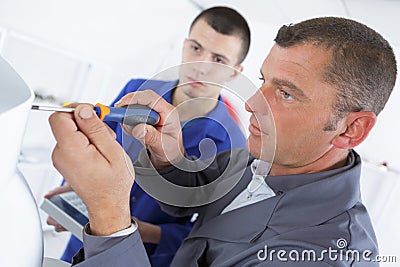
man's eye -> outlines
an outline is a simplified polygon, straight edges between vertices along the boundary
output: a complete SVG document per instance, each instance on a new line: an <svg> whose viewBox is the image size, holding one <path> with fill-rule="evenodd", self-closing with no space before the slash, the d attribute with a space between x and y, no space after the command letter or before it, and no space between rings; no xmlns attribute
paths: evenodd
<svg viewBox="0 0 400 267"><path fill-rule="evenodd" d="M292 100L294 99L292 95L283 90L280 90L280 93L283 99L284 98L286 100Z"/></svg>
<svg viewBox="0 0 400 267"><path fill-rule="evenodd" d="M197 51L201 49L197 46L194 46L193 44L192 49L192 50Z"/></svg>
<svg viewBox="0 0 400 267"><path fill-rule="evenodd" d="M224 62L221 58L217 57L215 58L215 62L220 63L222 63L223 65Z"/></svg>

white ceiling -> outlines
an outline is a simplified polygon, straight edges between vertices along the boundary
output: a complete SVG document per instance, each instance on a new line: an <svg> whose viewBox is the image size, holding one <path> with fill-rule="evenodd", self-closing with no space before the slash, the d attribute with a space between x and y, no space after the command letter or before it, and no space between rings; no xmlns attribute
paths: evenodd
<svg viewBox="0 0 400 267"><path fill-rule="evenodd" d="M213 5L222 4L228 5L239 9L251 22L266 23L276 25L281 25L299 21L312 17L327 16L336 16L352 18L364 23L378 31L395 46L400 46L400 30L398 29L400 25L400 0L250 0L246 1L242 0L227 0L223 1L209 0L193 0L192 3L206 8Z"/></svg>

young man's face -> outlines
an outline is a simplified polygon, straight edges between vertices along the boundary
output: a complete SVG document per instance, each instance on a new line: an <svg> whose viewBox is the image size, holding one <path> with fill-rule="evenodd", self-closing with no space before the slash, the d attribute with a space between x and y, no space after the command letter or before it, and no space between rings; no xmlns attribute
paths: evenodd
<svg viewBox="0 0 400 267"><path fill-rule="evenodd" d="M234 68L239 71L243 69L238 63L242 48L242 41L238 35L224 35L215 31L206 21L200 18L193 26L189 36L184 42L182 53L182 63L191 63L182 65L180 72L180 84L187 84L181 87L183 91L189 98L202 97L210 97L214 98L218 97L221 89L220 85L233 78L236 74ZM215 84L207 83L208 81ZM233 68L225 67L229 66Z"/></svg>
<svg viewBox="0 0 400 267"><path fill-rule="evenodd" d="M276 148L273 169L278 170L287 170L283 173L314 172L322 162L328 158L326 155L334 153L336 148L331 144L334 137L345 127L342 119L338 124L337 130L325 132L324 127L333 115L332 110L336 95L336 89L323 81L323 74L330 60L330 52L309 44L284 48L275 45L263 63L261 70L261 74L264 81L260 89L248 100L246 108L254 110L250 119L248 146L251 153L258 158L262 158L269 153L271 138L274 138L270 125L265 125L270 115L266 106L267 100L274 118L276 130Z"/></svg>

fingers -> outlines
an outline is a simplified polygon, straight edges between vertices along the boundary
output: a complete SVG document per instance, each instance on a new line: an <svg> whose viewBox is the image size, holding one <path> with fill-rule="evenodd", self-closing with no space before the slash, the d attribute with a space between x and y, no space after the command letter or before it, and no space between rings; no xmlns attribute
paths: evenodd
<svg viewBox="0 0 400 267"><path fill-rule="evenodd" d="M55 219L49 216L47 217L47 221L46 221L48 225L51 225L56 226L58 223Z"/></svg>
<svg viewBox="0 0 400 267"><path fill-rule="evenodd" d="M129 204L129 194L134 178L134 174L131 162L121 147L110 133L109 129L98 117L93 110L93 106L88 104L79 104L73 114L54 113L49 120L57 143L52 153L53 164L64 177L86 205L88 210L93 235L109 235L127 227L130 223ZM58 225L56 230L62 230Z"/></svg>
<svg viewBox="0 0 400 267"><path fill-rule="evenodd" d="M112 137L114 139L116 139L116 134L106 123L105 125L109 133Z"/></svg>
<svg viewBox="0 0 400 267"><path fill-rule="evenodd" d="M123 131L126 135L128 135L132 136L132 131L134 127L129 125L124 124L120 124L121 127Z"/></svg>
<svg viewBox="0 0 400 267"><path fill-rule="evenodd" d="M55 219L49 216L48 215L47 221L46 221L48 225L52 225L56 228L54 230L57 232L67 231L63 226L58 223Z"/></svg>
<svg viewBox="0 0 400 267"><path fill-rule="evenodd" d="M139 124L132 128L130 134L134 137L140 141L144 144L153 145L156 140L159 140L155 138L157 137L155 136L160 135L160 133L156 131L154 127L144 124ZM149 140L151 139L147 136L150 134L149 132L151 132L151 135L153 135L153 140ZM147 142L146 140L147 139L151 142ZM153 133L154 130L157 133Z"/></svg>
<svg viewBox="0 0 400 267"><path fill-rule="evenodd" d="M52 190L49 192L43 197L48 198L49 198L55 195L67 192L72 191L72 189L70 185L66 182L65 183L65 184ZM48 225L52 225L56 228L54 230L57 232L67 231L63 226L58 223L55 219L50 216L49 215L46 221Z"/></svg>
<svg viewBox="0 0 400 267"><path fill-rule="evenodd" d="M67 146L74 143L79 142L79 143L86 139L84 135L79 134L78 130L82 127L77 125L77 121L81 121L87 117L92 118L91 125L97 124L97 129L102 129L105 135L109 136L115 140L115 133L95 115L92 105L88 104L82 104L75 103L68 106L77 108L74 113L60 112L56 112L52 114L49 118L49 122L54 136L57 142L63 144ZM82 112L81 116L79 116L79 112ZM59 142L61 140L64 142Z"/></svg>
<svg viewBox="0 0 400 267"><path fill-rule="evenodd" d="M151 154L151 161L156 168L160 168L168 166L171 163L178 162L183 156L183 150L180 121L178 113L175 107L167 102L160 96L153 91L149 90L126 94L115 106L125 106L131 104L139 104L148 106L159 113L160 120L155 126L140 124L134 127L122 125L123 131L128 134L132 135L143 143Z"/></svg>
<svg viewBox="0 0 400 267"><path fill-rule="evenodd" d="M58 232L63 232L68 230L61 225L57 225L56 227L55 225L55 231Z"/></svg>
<svg viewBox="0 0 400 267"><path fill-rule="evenodd" d="M62 186L56 188L50 191L43 197L48 198L49 198L55 195L57 195L63 193L72 191L72 190L71 186L67 183Z"/></svg>
<svg viewBox="0 0 400 267"><path fill-rule="evenodd" d="M131 132L131 135L140 141L145 145L152 148L152 149L157 151L159 149L155 149L157 148L161 149L164 145L162 142L162 132L159 132L158 129L153 127L153 126L145 124L139 124L134 127ZM168 139L167 137L165 141ZM175 144L177 143L176 141Z"/></svg>
<svg viewBox="0 0 400 267"><path fill-rule="evenodd" d="M97 149L104 157L104 158L108 159L114 155L117 144L113 135L110 134L110 130L96 115L93 109L93 106L87 104L83 104L76 107L75 112L75 119L79 129L88 139L89 143L94 145Z"/></svg>
<svg viewBox="0 0 400 267"><path fill-rule="evenodd" d="M85 142L84 136L80 136L76 134L79 129L74 121L74 114L70 113L60 112L54 112L49 118L49 122L54 136L56 140L60 145L68 147L68 146L78 142L78 143Z"/></svg>

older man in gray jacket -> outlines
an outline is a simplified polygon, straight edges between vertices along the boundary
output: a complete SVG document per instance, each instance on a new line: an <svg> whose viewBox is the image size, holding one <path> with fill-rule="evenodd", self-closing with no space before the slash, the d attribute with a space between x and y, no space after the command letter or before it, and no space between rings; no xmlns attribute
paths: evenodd
<svg viewBox="0 0 400 267"><path fill-rule="evenodd" d="M173 261L172 266L252 266L257 265L280 266L358 266L373 265L378 252L376 238L368 215L361 201L359 185L361 160L353 148L364 141L388 99L395 83L397 71L393 50L383 37L365 25L343 18L317 18L281 28L276 37L276 43L261 66L262 86L247 102L246 109L251 113L247 151L227 151L217 155L215 159L206 163L185 159L176 110L150 91L134 93L123 98L119 105L144 104L159 112L161 119L157 127L142 125L124 129L146 144L147 150L143 151L135 169L137 178L142 182L158 180L160 175L170 183L191 188L201 188L189 198L185 196L183 203L176 203L172 197L161 206L173 215L185 215L197 211L200 215L191 233L179 249ZM91 106L78 104L74 115L57 113L51 116L50 121L57 143L53 156L54 164L88 206L90 224L84 228L84 248L75 258L76 266L144 266L148 263L135 223L129 216L129 191L134 178L132 164L126 164L124 154L107 129L94 115ZM204 189L212 183L212 190Z"/></svg>

